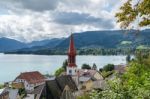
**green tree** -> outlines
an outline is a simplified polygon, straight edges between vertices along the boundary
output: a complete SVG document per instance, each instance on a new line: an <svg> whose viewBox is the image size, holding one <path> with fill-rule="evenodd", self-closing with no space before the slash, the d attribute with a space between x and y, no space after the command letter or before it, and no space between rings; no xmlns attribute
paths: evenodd
<svg viewBox="0 0 150 99"><path fill-rule="evenodd" d="M108 82L108 88L100 92L95 91L91 93L91 95L92 99L149 99L150 95L150 57L148 58L140 58L140 60L143 60L139 62L138 57L136 60L132 61L127 65L129 65L126 69L126 73L121 76L120 76L113 80L109 81Z"/></svg>
<svg viewBox="0 0 150 99"><path fill-rule="evenodd" d="M95 63L94 63L92 67L92 69L97 70L97 67Z"/></svg>
<svg viewBox="0 0 150 99"><path fill-rule="evenodd" d="M4 85L0 84L0 89L4 88Z"/></svg>
<svg viewBox="0 0 150 99"><path fill-rule="evenodd" d="M87 64L83 64L81 68L84 69L91 69L91 66Z"/></svg>
<svg viewBox="0 0 150 99"><path fill-rule="evenodd" d="M127 63L131 61L131 56L129 55L127 55L126 58Z"/></svg>
<svg viewBox="0 0 150 99"><path fill-rule="evenodd" d="M63 63L62 69L63 67L65 71L68 65L68 60L66 59Z"/></svg>
<svg viewBox="0 0 150 99"><path fill-rule="evenodd" d="M130 27L134 21L138 21L138 26L142 27L145 26L149 26L150 24L150 0L139 0L137 1L139 2L135 3L137 0L128 0L127 2L123 4L120 8L120 12L116 13L117 21L119 24L120 22L120 27L124 29L130 28Z"/></svg>
<svg viewBox="0 0 150 99"><path fill-rule="evenodd" d="M108 64L104 66L103 69L103 70L107 72L107 71L111 71L114 70L114 64Z"/></svg>
<svg viewBox="0 0 150 99"><path fill-rule="evenodd" d="M60 76L61 73L65 71L64 68L60 67L62 68L57 69L55 73L55 76Z"/></svg>
<svg viewBox="0 0 150 99"><path fill-rule="evenodd" d="M59 76L62 72L65 72L68 64L68 62L69 61L65 60L62 65L62 67L61 67L55 71L55 76Z"/></svg>

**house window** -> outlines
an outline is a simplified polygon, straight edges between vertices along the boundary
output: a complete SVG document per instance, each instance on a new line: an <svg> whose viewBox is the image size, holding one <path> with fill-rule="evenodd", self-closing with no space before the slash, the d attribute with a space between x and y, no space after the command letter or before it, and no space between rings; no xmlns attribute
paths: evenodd
<svg viewBox="0 0 150 99"><path fill-rule="evenodd" d="M72 70L69 70L69 74L73 73L72 72Z"/></svg>

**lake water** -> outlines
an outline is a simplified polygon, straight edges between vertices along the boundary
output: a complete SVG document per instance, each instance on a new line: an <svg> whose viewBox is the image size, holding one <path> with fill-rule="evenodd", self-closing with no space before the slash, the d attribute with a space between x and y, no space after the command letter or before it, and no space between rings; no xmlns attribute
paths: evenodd
<svg viewBox="0 0 150 99"><path fill-rule="evenodd" d="M8 55L0 54L0 83L1 83L14 80L16 76L20 74L21 72L34 71L39 71L44 74L48 74L46 73L52 74L56 71L55 70L62 66L63 61L68 58L66 57L68 56L54 55L50 56L42 55ZM102 67L107 64L109 63L116 64L125 64L126 62L126 56L94 56L88 55L90 56L77 56L76 58L77 66L80 68L82 64L86 63L92 65L94 63L96 64L98 68Z"/></svg>

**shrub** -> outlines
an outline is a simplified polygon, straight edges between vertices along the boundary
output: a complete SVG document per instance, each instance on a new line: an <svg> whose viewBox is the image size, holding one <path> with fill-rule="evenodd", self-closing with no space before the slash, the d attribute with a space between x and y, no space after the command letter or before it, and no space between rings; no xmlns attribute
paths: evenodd
<svg viewBox="0 0 150 99"><path fill-rule="evenodd" d="M108 64L104 66L103 69L105 71L110 71L114 70L114 64Z"/></svg>
<svg viewBox="0 0 150 99"><path fill-rule="evenodd" d="M91 69L91 66L87 64L83 64L82 67L82 69Z"/></svg>

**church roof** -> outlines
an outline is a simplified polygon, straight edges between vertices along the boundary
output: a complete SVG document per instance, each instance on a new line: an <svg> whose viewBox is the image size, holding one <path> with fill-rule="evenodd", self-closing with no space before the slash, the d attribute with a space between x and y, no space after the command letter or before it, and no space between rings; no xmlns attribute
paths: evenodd
<svg viewBox="0 0 150 99"><path fill-rule="evenodd" d="M70 39L70 43L68 51L69 56L70 55L76 55L76 51L74 43L73 34L71 34Z"/></svg>
<svg viewBox="0 0 150 99"><path fill-rule="evenodd" d="M60 99L65 88L67 85L69 88L70 92L74 92L78 90L76 85L71 76L67 75L63 75L65 76L56 77L55 80L52 80L46 81L46 94L47 94L46 98L49 99Z"/></svg>

